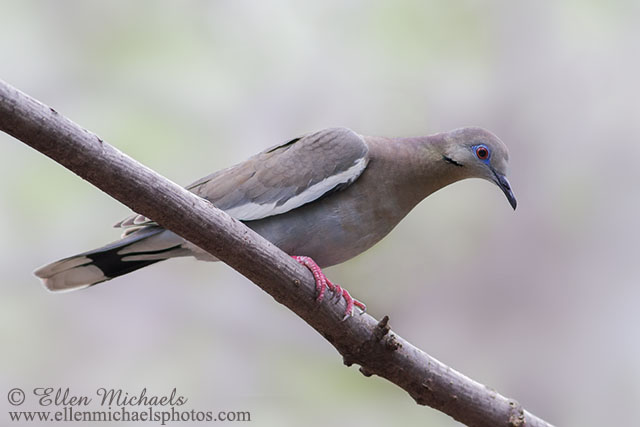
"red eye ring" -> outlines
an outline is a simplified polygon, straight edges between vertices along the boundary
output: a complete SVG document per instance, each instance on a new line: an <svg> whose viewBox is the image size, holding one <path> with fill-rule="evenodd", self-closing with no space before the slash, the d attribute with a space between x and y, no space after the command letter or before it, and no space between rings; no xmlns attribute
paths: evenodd
<svg viewBox="0 0 640 427"><path fill-rule="evenodd" d="M477 157L481 160L487 160L489 157L489 151L487 147L483 146L478 146L476 149L476 153Z"/></svg>

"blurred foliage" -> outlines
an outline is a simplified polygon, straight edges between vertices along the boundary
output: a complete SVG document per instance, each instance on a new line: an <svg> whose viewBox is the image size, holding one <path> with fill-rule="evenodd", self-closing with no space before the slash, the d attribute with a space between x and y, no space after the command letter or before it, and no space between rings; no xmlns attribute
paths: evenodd
<svg viewBox="0 0 640 427"><path fill-rule="evenodd" d="M514 215L498 190L483 182L461 182L426 199L389 237L368 252L328 273L366 303L375 317L390 313L392 326L410 341L457 369L522 402L527 409L559 425L622 425L640 400L640 346L635 326L640 321L637 258L639 199L637 195L638 117L640 5L632 1L365 1L301 2L285 1L0 1L0 78L38 98L172 180L184 184L300 133L342 124L364 134L404 136L437 132L467 125L481 125L497 133L511 149L511 180L520 204ZM44 292L30 272L37 266L118 238L111 226L129 210L46 158L3 134L0 179L3 291L0 306L0 338L3 342L1 383L7 388L57 384L88 392L105 385L162 390L178 387L196 408L251 410L257 425L323 425L341 422L374 425L456 425L447 416L415 405L405 393L386 382L343 367L335 351L292 314L226 266L182 259L160 264L83 292L55 295Z"/></svg>

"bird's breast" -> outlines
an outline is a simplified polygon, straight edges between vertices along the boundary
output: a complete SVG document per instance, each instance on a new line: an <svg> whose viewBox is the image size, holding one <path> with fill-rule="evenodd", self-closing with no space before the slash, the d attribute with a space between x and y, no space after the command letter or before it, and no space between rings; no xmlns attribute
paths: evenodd
<svg viewBox="0 0 640 427"><path fill-rule="evenodd" d="M360 186L354 185L343 191L337 192L286 213L256 221L251 221L246 224L271 242L290 255L303 255L312 257L322 268L341 263L367 250L390 232L408 212L407 208L398 205L393 198L383 194L358 191Z"/></svg>

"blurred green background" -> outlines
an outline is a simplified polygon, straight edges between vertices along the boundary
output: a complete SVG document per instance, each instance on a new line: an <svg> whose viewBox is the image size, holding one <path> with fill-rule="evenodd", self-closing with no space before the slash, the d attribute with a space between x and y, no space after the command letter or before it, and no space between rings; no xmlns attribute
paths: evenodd
<svg viewBox="0 0 640 427"><path fill-rule="evenodd" d="M498 188L477 180L461 182L428 198L382 242L358 258L328 270L330 276L368 304L372 316L390 315L394 330L445 363L521 402L528 410L561 426L627 425L640 401L639 189L640 3L633 1L357 1L24 1L0 1L0 78L48 104L143 163L182 185L304 132L331 126L347 126L365 135L417 136L470 125L487 127L507 143L511 152L510 178L520 205L514 214ZM459 425L447 416L415 404L405 392L378 378L365 378L354 368L345 368L334 348L294 315L227 266L182 259L165 262L82 292L48 294L31 273L37 266L115 240L120 233L109 226L130 213L128 209L47 158L6 135L0 133L0 223L2 271L0 306L0 380L2 397L12 387L70 387L76 393L91 393L100 386L168 393L174 387L189 399L190 410L251 410L253 423L262 426L335 425Z"/></svg>

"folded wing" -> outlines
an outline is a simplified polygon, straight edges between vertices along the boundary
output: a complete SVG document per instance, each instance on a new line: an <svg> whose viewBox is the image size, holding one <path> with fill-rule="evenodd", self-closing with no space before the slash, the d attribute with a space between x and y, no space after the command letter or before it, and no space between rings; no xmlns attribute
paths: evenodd
<svg viewBox="0 0 640 427"><path fill-rule="evenodd" d="M217 207L239 220L248 221L256 220L284 213L320 198L334 191L339 191L352 183L362 174L368 163L368 149L363 137L346 128L331 128L305 135L264 151L235 166L216 172L195 182L185 188L210 201ZM140 215L132 215L115 226L129 228L124 234L137 230L139 227L154 224L150 220Z"/></svg>

